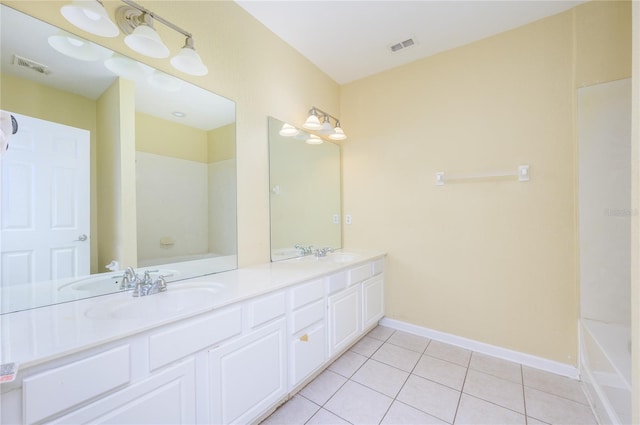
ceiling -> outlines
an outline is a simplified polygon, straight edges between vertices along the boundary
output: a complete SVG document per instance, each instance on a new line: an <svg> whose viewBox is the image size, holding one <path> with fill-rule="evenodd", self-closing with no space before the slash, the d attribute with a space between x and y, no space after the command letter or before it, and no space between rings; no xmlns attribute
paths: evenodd
<svg viewBox="0 0 640 425"><path fill-rule="evenodd" d="M254 17L322 70L338 83L343 84L512 29L571 8L586 1L542 0L514 1L458 1L454 0L436 1L325 1L303 0L282 1L264 0L235 0L238 4ZM413 38L415 45L392 53L389 46Z"/></svg>

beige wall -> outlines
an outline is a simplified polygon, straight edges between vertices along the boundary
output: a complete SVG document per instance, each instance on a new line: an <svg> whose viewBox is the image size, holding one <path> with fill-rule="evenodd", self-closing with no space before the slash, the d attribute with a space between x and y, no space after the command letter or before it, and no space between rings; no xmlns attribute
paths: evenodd
<svg viewBox="0 0 640 425"><path fill-rule="evenodd" d="M631 261L632 266L631 283L632 325L632 410L632 421L636 424L640 423L640 216L636 213L632 218L632 245L631 250L632 254ZM632 66L632 208L640 209L640 2L634 2L632 8L633 34L632 57L633 61Z"/></svg>
<svg viewBox="0 0 640 425"><path fill-rule="evenodd" d="M136 150L149 153L175 158L205 163L207 162L207 132L202 130L152 116L145 113L135 112L135 142Z"/></svg>
<svg viewBox="0 0 640 425"><path fill-rule="evenodd" d="M339 117L339 86L310 62L268 30L232 1L138 1L138 3L193 33L197 50L210 69L206 77L193 77L178 73L167 60L151 59L135 54L124 45L122 35L113 39L106 39L82 32L67 22L60 14L59 8L68 1L30 1L2 0L3 3L141 61L233 100L237 103L236 115L238 196L238 249L240 266L269 261L269 226L267 116L276 116L288 121L302 123L310 107L315 105ZM185 42L181 35L159 24L155 27L174 54ZM106 0L105 4L112 17L120 1Z"/></svg>
<svg viewBox="0 0 640 425"><path fill-rule="evenodd" d="M209 163L217 162L236 158L236 127L235 123L233 123L207 132L208 160Z"/></svg>
<svg viewBox="0 0 640 425"><path fill-rule="evenodd" d="M469 45L346 85L342 91L342 120L350 137L343 150L345 213L353 214L353 224L345 229L346 247L366 246L388 250L387 311L388 317L573 365L577 365L578 276L577 259L575 93L576 85L629 77L630 25L628 4L604 3L587 5ZM522 163L531 165L531 182L487 181L434 186L435 172L468 175L515 170ZM607 33L606 43L585 47L593 38L600 40ZM609 62L603 69L593 69L601 60ZM619 50L609 45L623 42Z"/></svg>

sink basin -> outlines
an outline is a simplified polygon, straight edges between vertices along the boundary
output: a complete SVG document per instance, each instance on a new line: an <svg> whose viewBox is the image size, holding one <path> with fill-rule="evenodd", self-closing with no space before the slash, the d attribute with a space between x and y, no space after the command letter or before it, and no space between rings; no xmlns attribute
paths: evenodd
<svg viewBox="0 0 640 425"><path fill-rule="evenodd" d="M116 272L92 276L76 280L62 285L58 287L58 291L83 291L88 292L93 295L97 295L109 293L117 291L119 288L121 278L124 272ZM154 280L160 276L175 276L178 272L174 270L164 269L156 270L149 273ZM140 275L144 274L144 269L139 269L135 271Z"/></svg>
<svg viewBox="0 0 640 425"><path fill-rule="evenodd" d="M174 288L170 286L166 292L159 293L142 297L132 297L131 292L127 292L127 297L124 301L121 297L98 303L89 308L85 313L86 317L92 319L135 319L149 317L168 317L185 312L205 308L215 303L218 298L217 294L226 287L221 284L210 283L206 286Z"/></svg>

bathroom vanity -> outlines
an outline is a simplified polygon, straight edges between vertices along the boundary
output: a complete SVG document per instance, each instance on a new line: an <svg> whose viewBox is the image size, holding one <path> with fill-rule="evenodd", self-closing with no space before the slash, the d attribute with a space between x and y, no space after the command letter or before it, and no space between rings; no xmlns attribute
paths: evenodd
<svg viewBox="0 0 640 425"><path fill-rule="evenodd" d="M2 363L17 362L20 368L16 381L1 384L1 420L2 424L27 423L250 423L259 421L301 388L379 322L384 313L384 254L378 252L335 253L322 258L310 256L236 270L170 284L167 292L134 299L129 291L0 316L2 329Z"/></svg>

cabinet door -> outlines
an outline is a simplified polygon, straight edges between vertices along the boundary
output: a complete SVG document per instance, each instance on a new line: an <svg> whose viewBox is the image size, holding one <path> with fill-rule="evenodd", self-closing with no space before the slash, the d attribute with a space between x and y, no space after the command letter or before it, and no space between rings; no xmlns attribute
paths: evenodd
<svg viewBox="0 0 640 425"><path fill-rule="evenodd" d="M329 355L330 357L347 347L359 336L362 330L361 301L361 285L355 285L337 294L330 296L328 300L329 316Z"/></svg>
<svg viewBox="0 0 640 425"><path fill-rule="evenodd" d="M294 387L325 363L326 341L326 329L323 322L309 329L297 338L293 339L291 343L290 389Z"/></svg>
<svg viewBox="0 0 640 425"><path fill-rule="evenodd" d="M93 403L76 410L72 413L51 423L70 424L90 423L96 424L191 424L196 422L195 365L193 358L157 373L142 381L115 393L109 395Z"/></svg>
<svg viewBox="0 0 640 425"><path fill-rule="evenodd" d="M286 320L282 319L209 352L210 374L210 382L212 393L210 416L213 424L249 423L271 406L286 396Z"/></svg>
<svg viewBox="0 0 640 425"><path fill-rule="evenodd" d="M380 275L363 282L363 328L366 329L376 324L384 315L384 283L383 276Z"/></svg>

